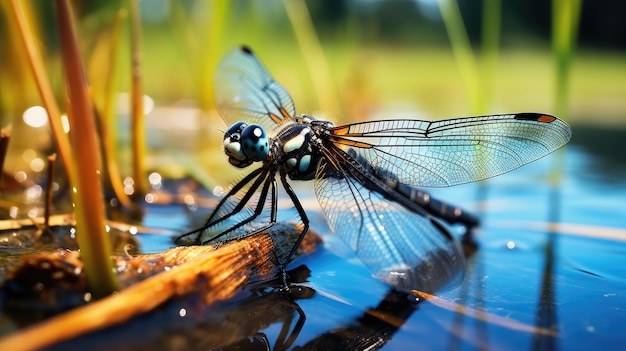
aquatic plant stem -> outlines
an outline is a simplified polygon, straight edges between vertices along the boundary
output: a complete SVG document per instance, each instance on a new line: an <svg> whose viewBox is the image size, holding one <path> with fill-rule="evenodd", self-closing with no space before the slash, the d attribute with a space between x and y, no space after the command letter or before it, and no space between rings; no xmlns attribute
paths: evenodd
<svg viewBox="0 0 626 351"><path fill-rule="evenodd" d="M4 128L0 131L0 191L2 191L2 179L4 171L4 162L6 158L6 154L8 149L8 145L10 140L11 134L9 130Z"/></svg>
<svg viewBox="0 0 626 351"><path fill-rule="evenodd" d="M68 0L55 0L62 51L65 79L69 104L68 109L71 127L70 134L75 155L76 167L73 177L73 196L77 236L85 271L92 294L96 298L107 296L118 289L118 284L113 268L111 243L105 229L104 206L104 201L99 177L100 159L93 105L89 93L79 49L72 15Z"/></svg>
<svg viewBox="0 0 626 351"><path fill-rule="evenodd" d="M452 49L457 62L461 77L463 83L470 102L471 108L473 114L484 114L485 110L485 102L482 93L483 90L479 76L478 66L476 61L465 29L460 11L456 0L438 0L439 7L451 44Z"/></svg>
<svg viewBox="0 0 626 351"><path fill-rule="evenodd" d="M552 49L555 62L555 75L554 106L555 114L566 120L569 113L568 103L571 67L573 54L575 47L582 4L582 0L552 0ZM556 161L553 163L552 170L549 176L549 181L554 188L559 185L563 177L565 166L565 153L564 148L557 151Z"/></svg>
<svg viewBox="0 0 626 351"><path fill-rule="evenodd" d="M54 171L57 157L55 153L47 157L48 162L47 173L47 183L45 195L44 220L44 230L49 230L50 226L49 225L51 212L52 202L52 194L53 192L52 187L54 179Z"/></svg>
<svg viewBox="0 0 626 351"><path fill-rule="evenodd" d="M221 1L211 1L207 7L210 13L207 13L208 21L204 27L204 41L205 45L200 46L196 56L199 60L195 62L200 73L198 77L198 97L202 109L206 111L215 109L215 102L213 101L214 93L213 89L214 79L214 75L219 58L219 50L223 35L223 31L232 1L226 0Z"/></svg>
<svg viewBox="0 0 626 351"><path fill-rule="evenodd" d="M131 44L131 70L132 74L131 87L131 128L132 150L132 164L134 184L134 195L138 197L143 197L147 192L146 180L144 175L145 167L146 145L145 120L142 88L141 81L142 77L141 66L141 28L139 8L139 0L130 0Z"/></svg>
<svg viewBox="0 0 626 351"><path fill-rule="evenodd" d="M73 158L68 137L63 128L61 118L60 110L58 106L40 54L38 50L21 3L19 0L9 0L21 40L41 98L48 115L49 122L58 153L62 161L69 184L73 184L73 179L72 162Z"/></svg>
<svg viewBox="0 0 626 351"><path fill-rule="evenodd" d="M133 204L125 192L121 174L117 161L115 144L116 138L117 119L114 109L114 84L118 49L123 25L128 13L126 9L120 9L117 14L110 37L111 38L108 56L108 63L105 78L102 107L102 112L99 119L103 153L104 163L109 182L116 198L123 207L128 208Z"/></svg>
<svg viewBox="0 0 626 351"><path fill-rule="evenodd" d="M562 118L567 118L568 110L569 83L570 77L572 58L575 46L579 23L582 4L582 0L552 0L552 48L555 61L556 70L555 99L555 113Z"/></svg>
<svg viewBox="0 0 626 351"><path fill-rule="evenodd" d="M283 4L292 26L313 82L317 97L321 110L329 112L336 115L340 113L340 109L331 75L330 70L306 4L303 0L283 0Z"/></svg>
<svg viewBox="0 0 626 351"><path fill-rule="evenodd" d="M481 77L483 92L482 92L485 111L477 111L481 114L485 114L490 112L489 110L493 101L496 69L498 64L499 54L500 29L501 25L501 0L484 0L482 16L483 17L481 39L481 55L480 59Z"/></svg>

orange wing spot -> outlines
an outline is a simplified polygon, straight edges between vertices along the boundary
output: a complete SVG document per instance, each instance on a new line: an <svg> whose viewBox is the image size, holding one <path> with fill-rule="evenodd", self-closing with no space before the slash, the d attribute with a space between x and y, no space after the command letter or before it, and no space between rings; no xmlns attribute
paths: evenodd
<svg viewBox="0 0 626 351"><path fill-rule="evenodd" d="M335 127L330 129L333 133L335 135L345 135L348 133L349 129L349 127L347 126L338 126L340 127Z"/></svg>
<svg viewBox="0 0 626 351"><path fill-rule="evenodd" d="M282 116L288 118L286 117L291 117L287 111L282 107L280 107L279 110Z"/></svg>
<svg viewBox="0 0 626 351"><path fill-rule="evenodd" d="M542 115L537 118L538 123L539 122L547 123L551 123L555 121L556 119L556 117L548 115Z"/></svg>
<svg viewBox="0 0 626 351"><path fill-rule="evenodd" d="M515 119L520 120L534 121L544 123L550 123L554 122L557 118L553 116L549 115L532 113L519 113L514 116Z"/></svg>
<svg viewBox="0 0 626 351"><path fill-rule="evenodd" d="M348 139L342 138L333 138L333 142L344 145L367 149L373 147L373 145L364 142L360 142Z"/></svg>
<svg viewBox="0 0 626 351"><path fill-rule="evenodd" d="M283 122L282 118L279 117L272 113L270 113L268 114L271 119L277 124L281 124Z"/></svg>

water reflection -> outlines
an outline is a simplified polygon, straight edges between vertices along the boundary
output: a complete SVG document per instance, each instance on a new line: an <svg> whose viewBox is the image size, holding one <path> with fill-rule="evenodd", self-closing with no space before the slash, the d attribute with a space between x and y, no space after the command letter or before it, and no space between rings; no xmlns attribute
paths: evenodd
<svg viewBox="0 0 626 351"><path fill-rule="evenodd" d="M189 295L182 299L168 302L165 306L133 319L122 326L115 326L54 345L47 350L87 349L94 350L210 350L216 349L231 350L242 350L267 349L282 350L289 349L297 338L306 320L304 313L296 301L313 297L314 293L309 287L294 285L292 293L287 294L273 286L281 286L281 281L277 280L260 286L252 287L232 300L205 307L201 293ZM310 272L306 266L300 266L288 272L291 276L303 281L310 277ZM262 331L273 324L280 325L280 331L276 340L270 340Z"/></svg>
<svg viewBox="0 0 626 351"><path fill-rule="evenodd" d="M618 128L606 128L589 125L573 127L573 137L571 144L581 147L589 154L586 160L589 164L587 165L583 164L580 166L594 171L587 171L576 172L572 175L584 177L599 177L602 181L612 183L618 183L623 182L626 171L626 144L625 131Z"/></svg>
<svg viewBox="0 0 626 351"><path fill-rule="evenodd" d="M377 350L386 344L418 308L417 300L409 294L392 290L388 292L376 307L368 309L342 327L321 334L299 346L294 346L306 322L306 314L297 302L315 297L315 291L304 284L310 277L310 270L304 264L288 272L292 283L290 293L282 292L280 279L253 287L234 300L203 308L201 296L188 296L184 300L172 301L160 309L135 318L123 326L112 327L52 346L47 350L85 349L96 350L173 350L206 350L210 349L235 350ZM265 332L272 329L279 329L275 334Z"/></svg>
<svg viewBox="0 0 626 351"><path fill-rule="evenodd" d="M293 348L295 350L377 350L386 345L400 328L417 309L418 305L414 298L403 292L391 290L375 308L365 310L363 314L343 327L320 335L300 347Z"/></svg>
<svg viewBox="0 0 626 351"><path fill-rule="evenodd" d="M551 330L557 333L559 328L557 314L557 305L555 280L555 256L558 249L558 236L549 232L546 233L545 258L541 288L539 291L539 302L536 313L536 327ZM560 204L560 188L554 186L550 192L549 202L548 223L559 223L561 207ZM535 334L534 345L534 350L555 350L558 346L558 337L541 334Z"/></svg>

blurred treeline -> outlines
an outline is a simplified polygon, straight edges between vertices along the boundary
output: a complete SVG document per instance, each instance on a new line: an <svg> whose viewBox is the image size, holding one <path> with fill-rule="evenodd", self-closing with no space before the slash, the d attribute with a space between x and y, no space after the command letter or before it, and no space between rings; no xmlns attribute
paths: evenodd
<svg viewBox="0 0 626 351"><path fill-rule="evenodd" d="M366 41L378 41L388 43L427 43L446 44L447 36L442 24L436 0L307 0L306 2L319 35L328 39L351 28L361 28L356 35ZM626 49L626 2L619 0L603 0L601 1L583 1L579 33L579 45L597 48ZM506 46L507 39L521 36L533 39L550 40L551 24L551 1L541 0L508 0L501 3L501 29L502 43ZM250 11L259 11L259 16L266 16L265 21L260 17L257 24L289 31L290 24L283 20L275 20L285 15L280 1L264 1L261 5L249 0L231 1L232 18ZM482 8L484 0L459 0L458 3L462 13L467 32L472 42L479 43L481 35ZM125 6L125 0L93 0L82 2L72 2L81 18L99 14L103 16L110 15L112 11ZM142 3L144 19L155 24L167 24L173 4L166 0L147 0ZM55 32L52 2L38 2L36 7L46 39L46 44L55 46L58 42ZM190 11L197 7L196 0L182 0L183 7ZM0 30L5 31L6 21L0 22Z"/></svg>

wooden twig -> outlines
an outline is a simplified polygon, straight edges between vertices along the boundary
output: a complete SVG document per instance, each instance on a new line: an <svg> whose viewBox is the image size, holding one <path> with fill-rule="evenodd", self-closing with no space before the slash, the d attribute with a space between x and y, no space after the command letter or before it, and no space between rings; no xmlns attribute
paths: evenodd
<svg viewBox="0 0 626 351"><path fill-rule="evenodd" d="M554 330L547 329L538 327L520 322L512 318L500 316L486 311L476 309L441 298L431 294L415 290L411 292L417 299L424 301L428 301L437 307L483 321L490 324L499 325L509 329L525 332L537 335L558 336L558 333Z"/></svg>
<svg viewBox="0 0 626 351"><path fill-rule="evenodd" d="M144 261L162 260L162 264L176 266L128 287L119 293L94 302L0 339L0 350L35 350L99 329L124 322L137 315L152 310L170 299L194 292L201 292L206 306L233 297L248 282L275 271L276 267L273 251L276 244L273 240L281 240L282 236L273 236L269 234L260 234L226 244L217 249L207 246L177 247L156 255L146 255L128 259L133 264L137 265Z"/></svg>

